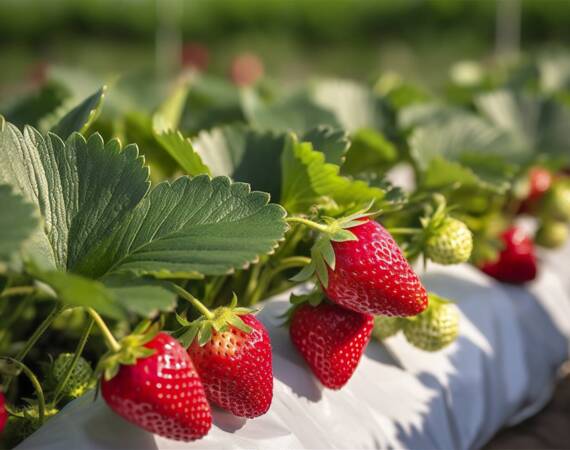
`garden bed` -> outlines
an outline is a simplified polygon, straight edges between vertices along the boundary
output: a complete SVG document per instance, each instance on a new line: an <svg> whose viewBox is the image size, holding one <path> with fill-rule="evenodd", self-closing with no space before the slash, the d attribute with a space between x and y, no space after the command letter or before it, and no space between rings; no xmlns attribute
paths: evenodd
<svg viewBox="0 0 570 450"><path fill-rule="evenodd" d="M570 334L570 293L565 266L559 262L568 259L570 249L568 245L563 251L544 253L542 272L535 281L524 287L514 287L497 283L469 266L464 265L451 268L433 267L423 278L427 288L441 295L456 299L461 315L460 337L454 343L439 353L427 353L413 347L400 335L387 340L384 347L377 342L371 342L355 375L342 391L323 390L294 349L278 317L287 307L288 295L281 295L265 303L259 316L270 332L273 350L275 383L274 399L270 412L256 420L241 419L219 410L214 410L214 425L208 436L195 443L178 443L145 432L115 415L100 398L93 403L92 393L76 400L17 448L21 450L75 448L88 450L207 448L364 448L459 449L481 448L502 426L517 423L535 413L549 400L559 367L567 359Z"/></svg>

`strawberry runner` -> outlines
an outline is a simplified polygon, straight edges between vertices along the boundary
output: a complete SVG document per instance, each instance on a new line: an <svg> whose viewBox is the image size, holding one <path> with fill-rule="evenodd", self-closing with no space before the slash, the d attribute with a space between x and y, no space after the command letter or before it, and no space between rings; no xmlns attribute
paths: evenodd
<svg viewBox="0 0 570 450"><path fill-rule="evenodd" d="M20 450L35 449L83 448L87 450L113 450L126 447L144 449L258 448L360 448L371 447L422 448L451 448L464 449L481 447L503 425L520 420L536 411L548 398L558 365L568 356L568 340L570 336L570 285L563 286L563 267L553 264L570 256L570 247L564 257L550 252L542 276L524 288L497 284L473 268L465 266L435 268L422 278L427 288L443 296L455 298L460 311L462 326L458 340L437 354L424 352L409 345L402 334L387 339L386 344L390 352L375 341L370 343L354 375L342 390L334 391L322 388L289 340L288 330L279 326L281 319L276 319L288 306L288 294L269 301L257 316L270 332L274 353L275 390L273 403L267 414L255 420L239 419L214 407L214 423L208 437L192 443L175 442L146 433L114 415L100 398L93 404L91 394L78 399L21 445Z"/></svg>

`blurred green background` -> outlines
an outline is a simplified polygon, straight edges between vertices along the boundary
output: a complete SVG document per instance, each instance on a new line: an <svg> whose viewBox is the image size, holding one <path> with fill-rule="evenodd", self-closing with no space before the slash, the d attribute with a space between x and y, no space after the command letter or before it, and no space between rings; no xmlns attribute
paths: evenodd
<svg viewBox="0 0 570 450"><path fill-rule="evenodd" d="M198 43L208 50L208 71L225 76L233 56L247 50L260 56L270 77L292 82L311 76L333 76L370 80L386 69L397 71L409 79L436 88L444 81L452 61L471 59L488 62L495 55L497 34L497 13L503 3L514 3L516 20L520 16L520 47L529 53L540 47L554 45L561 48L570 41L570 2L566 0L474 1L458 0L124 0L0 0L0 101L28 89L48 65L62 65L81 69L101 76L164 66L173 51L188 42ZM161 39L175 45L160 47Z"/></svg>

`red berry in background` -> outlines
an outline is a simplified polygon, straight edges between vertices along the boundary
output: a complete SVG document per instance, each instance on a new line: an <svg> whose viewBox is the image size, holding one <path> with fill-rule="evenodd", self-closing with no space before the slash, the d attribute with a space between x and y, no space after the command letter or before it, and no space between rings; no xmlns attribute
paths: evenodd
<svg viewBox="0 0 570 450"><path fill-rule="evenodd" d="M2 433L8 419L8 414L6 410L5 403L5 399L4 395L1 391L0 394L0 433Z"/></svg>
<svg viewBox="0 0 570 450"><path fill-rule="evenodd" d="M232 326L227 331L219 332L212 330L212 337L205 345L201 346L195 338L188 351L203 382L208 399L213 403L237 416L251 418L259 416L267 412L271 404L273 395L273 384L272 357L270 340L267 330L252 314L239 316L245 324L251 328L251 332L247 333Z"/></svg>
<svg viewBox="0 0 570 450"><path fill-rule="evenodd" d="M551 187L553 180L552 174L546 169L537 166L530 169L528 174L529 184L529 191L527 196L521 204L519 211L521 213L530 213L534 211L538 202L542 199L545 194Z"/></svg>
<svg viewBox="0 0 570 450"><path fill-rule="evenodd" d="M332 389L339 389L345 385L353 374L358 364L371 335L374 324L373 316L359 313L345 309L337 305L328 303L322 303L315 307L305 304L301 305L294 313L290 325L290 332L291 340L308 364L314 374L325 387Z"/></svg>
<svg viewBox="0 0 570 450"><path fill-rule="evenodd" d="M199 71L205 71L208 66L209 62L209 52L207 48L202 44L193 42L190 42L183 45L182 52L182 63L183 67L187 67L192 68Z"/></svg>
<svg viewBox="0 0 570 450"><path fill-rule="evenodd" d="M336 260L335 271L328 267L328 284L324 291L330 300L346 308L362 313L392 316L411 316L419 314L426 309L428 302L427 293L418 276L413 270L392 236L378 222L367 220L361 224L348 229L359 239L355 241L332 242Z"/></svg>
<svg viewBox="0 0 570 450"><path fill-rule="evenodd" d="M264 70L263 63L257 55L250 53L245 53L235 57L232 61L230 71L230 77L234 84L241 87L250 86L256 83L264 74Z"/></svg>
<svg viewBox="0 0 570 450"><path fill-rule="evenodd" d="M48 61L42 60L38 60L31 66L28 72L27 76L32 85L40 87L44 85L48 79L49 65Z"/></svg>
<svg viewBox="0 0 570 450"><path fill-rule="evenodd" d="M212 419L210 407L207 401L202 383L186 350L173 338L165 333L161 332L143 346L156 351L151 356L137 359L134 365L122 365L116 375L109 380L103 380L101 384L102 395L110 408L127 420L148 431L170 439L185 441L190 441L201 438L207 434L211 426Z"/></svg>
<svg viewBox="0 0 570 450"><path fill-rule="evenodd" d="M521 284L532 280L536 277L537 271L537 265L535 253L534 244L532 240L525 231L518 227L514 226L505 231L501 237L505 247L500 253L497 260L485 263L481 266L481 270L492 277L500 281L515 284Z"/></svg>

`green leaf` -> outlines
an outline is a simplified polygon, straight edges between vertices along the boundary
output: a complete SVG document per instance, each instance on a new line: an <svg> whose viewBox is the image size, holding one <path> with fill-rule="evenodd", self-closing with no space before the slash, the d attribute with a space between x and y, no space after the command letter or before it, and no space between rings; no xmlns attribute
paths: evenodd
<svg viewBox="0 0 570 450"><path fill-rule="evenodd" d="M161 116L155 116L153 121L154 135L156 139L160 144L178 164L185 173L193 176L201 174L211 174L209 167L203 163L202 158L195 150L190 139L184 137L181 132L168 129L165 125Z"/></svg>
<svg viewBox="0 0 570 450"><path fill-rule="evenodd" d="M0 185L0 205L2 205L2 212L0 215L0 261L5 262L9 262L14 253L20 250L25 240L29 238L38 226L38 222L34 207L28 203L19 195L13 193L11 186Z"/></svg>
<svg viewBox="0 0 570 450"><path fill-rule="evenodd" d="M189 91L190 87L190 81L187 77L178 82L174 89L166 99L159 107L155 115L161 117L163 128L156 131L161 132L168 130L175 130L179 128L180 122Z"/></svg>
<svg viewBox="0 0 570 450"><path fill-rule="evenodd" d="M507 133L494 127L477 117L466 116L452 119L444 123L430 125L416 128L409 139L410 154L417 164L421 173L429 172L425 177L431 185L441 185L445 182L453 181L462 184L476 184L485 189L489 189L499 192L503 191L510 182L509 178L512 174L512 163L524 161L526 153ZM452 164L443 164L444 160ZM439 160L432 164L433 159ZM444 171L449 167L449 172Z"/></svg>
<svg viewBox="0 0 570 450"><path fill-rule="evenodd" d="M350 174L358 174L364 172L377 172L384 169L397 161L398 156L398 152L395 146L380 133L374 130L368 129L361 129L354 134L352 138L352 143L346 157L346 161L342 168L343 173Z"/></svg>
<svg viewBox="0 0 570 450"><path fill-rule="evenodd" d="M331 111L342 128L351 133L363 128L381 128L382 124L382 118L371 89L352 81L331 79L321 81L315 84L312 95L316 104L326 110Z"/></svg>
<svg viewBox="0 0 570 450"><path fill-rule="evenodd" d="M18 98L9 105L2 105L1 113L5 115L6 119L20 128L26 125L39 126L40 122L45 118L56 112L62 106L66 100L70 98L71 94L64 84L51 81L43 86L37 91Z"/></svg>
<svg viewBox="0 0 570 450"><path fill-rule="evenodd" d="M281 199L281 204L291 213L306 213L313 205L327 205L333 209L359 208L368 205L373 201L381 200L384 196L384 191L379 188L369 186L363 181L350 179L339 175L340 167L334 164L326 163L324 154L313 149L311 143L299 143L295 137L289 137L281 159L283 174L283 183Z"/></svg>
<svg viewBox="0 0 570 450"><path fill-rule="evenodd" d="M176 306L176 294L169 290L158 280L143 278L138 278L124 274L105 277L102 281L115 299L117 304L121 305L125 309L138 315L144 317L151 317L156 316L159 312L169 311L173 311Z"/></svg>
<svg viewBox="0 0 570 450"><path fill-rule="evenodd" d="M65 114L51 130L61 138L65 140L74 132L85 133L98 116L102 107L104 97L107 87L103 86L96 92Z"/></svg>
<svg viewBox="0 0 570 450"><path fill-rule="evenodd" d="M261 192L250 192L249 184L233 183L226 177L210 178L204 175L193 178L183 177L172 183L164 182L155 187L150 193L122 224L114 230L104 244L92 251L84 260L78 270L100 276L107 273L132 272L140 275L169 272L196 272L206 275L220 275L229 273L238 268L245 268L260 255L272 252L282 238L287 228L284 218L285 213L281 207L275 204L268 204L269 195Z"/></svg>
<svg viewBox="0 0 570 450"><path fill-rule="evenodd" d="M108 317L116 319L120 319L124 318L124 311L117 302L113 294L100 282L69 273L54 271L45 272L37 269L31 269L30 271L37 279L50 286L55 292L59 300L66 304L73 306L91 307L100 313Z"/></svg>
<svg viewBox="0 0 570 450"><path fill-rule="evenodd" d="M458 162L450 161L438 156L431 160L423 175L421 182L422 187L435 190L454 185L458 187L472 188L480 190L504 193L509 186L508 182L501 173L495 176L491 173L486 173L483 171L476 172L472 169Z"/></svg>
<svg viewBox="0 0 570 450"><path fill-rule="evenodd" d="M104 144L102 139L97 133L86 139L76 132L65 143L54 134L44 136L31 127L26 127L22 134L14 125L2 123L0 131L0 183L10 184L16 192L36 207L43 220L43 226L36 231L26 246L26 253L44 268L74 271L86 253L99 245L124 219L139 202L148 190L148 171L143 165L136 146L130 145L122 149L117 139ZM90 275L87 271L82 275Z"/></svg>
<svg viewBox="0 0 570 450"><path fill-rule="evenodd" d="M284 132L291 131L301 134L320 125L328 125L339 129L340 124L334 113L318 105L308 92L300 91L271 103L264 100L253 89L244 89L242 93L242 106L246 117L251 124L261 129Z"/></svg>
<svg viewBox="0 0 570 450"><path fill-rule="evenodd" d="M455 106L433 102L421 104L415 104L402 109L398 115L398 127L405 130L421 126L445 123L459 117L467 117L471 115L465 110Z"/></svg>
<svg viewBox="0 0 570 450"><path fill-rule="evenodd" d="M570 132L568 125L570 118L570 108L558 103L551 99L536 95L517 93L506 90L501 90L480 95L476 100L476 104L482 113L494 124L500 129L510 134L511 138L526 152L520 156L529 159L540 154L544 154L555 157L561 156L570 161L568 149L570 145Z"/></svg>
<svg viewBox="0 0 570 450"><path fill-rule="evenodd" d="M324 152L326 161L327 162L341 166L344 162L346 153L350 145L348 135L344 130L336 129L326 125L322 125L308 131L299 139L303 142L310 142L314 149Z"/></svg>
<svg viewBox="0 0 570 450"><path fill-rule="evenodd" d="M193 146L203 163L208 166L214 176L230 176L233 180L248 182L255 189L270 193L274 200L280 199L281 174L280 159L285 143L284 137L270 132L260 132L247 127L234 125L215 128L209 131L202 131L193 141Z"/></svg>

